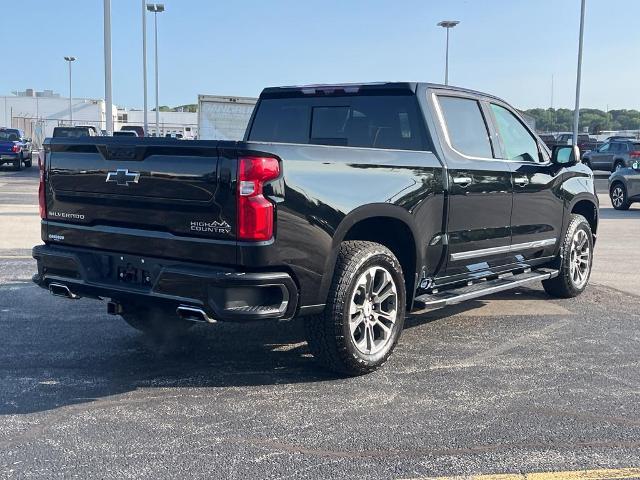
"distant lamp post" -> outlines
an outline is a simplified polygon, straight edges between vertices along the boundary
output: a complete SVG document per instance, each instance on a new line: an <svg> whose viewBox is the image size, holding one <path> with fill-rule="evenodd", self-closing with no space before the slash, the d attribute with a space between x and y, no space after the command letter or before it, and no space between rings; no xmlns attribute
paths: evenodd
<svg viewBox="0 0 640 480"><path fill-rule="evenodd" d="M159 122L159 84L158 61L158 39L157 16L158 13L164 12L165 9L164 4L147 4L147 11L154 13L155 42L155 95L156 105L155 109L156 131L156 136L160 137Z"/></svg>
<svg viewBox="0 0 640 480"><path fill-rule="evenodd" d="M443 20L436 25L446 29L446 46L445 69L445 85L448 85L448 76L449 54L449 30L453 28L461 22L454 20Z"/></svg>
<svg viewBox="0 0 640 480"><path fill-rule="evenodd" d="M65 56L64 59L68 63L69 81L69 110L70 124L73 125L72 110L72 64L77 58L73 56Z"/></svg>

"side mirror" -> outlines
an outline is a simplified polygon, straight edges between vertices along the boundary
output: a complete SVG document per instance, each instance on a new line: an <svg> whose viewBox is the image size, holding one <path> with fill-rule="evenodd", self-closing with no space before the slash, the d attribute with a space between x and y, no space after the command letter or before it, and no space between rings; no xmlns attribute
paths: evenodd
<svg viewBox="0 0 640 480"><path fill-rule="evenodd" d="M558 146L553 150L551 162L558 165L569 166L577 164L580 160L580 154L578 146L568 145L566 146Z"/></svg>

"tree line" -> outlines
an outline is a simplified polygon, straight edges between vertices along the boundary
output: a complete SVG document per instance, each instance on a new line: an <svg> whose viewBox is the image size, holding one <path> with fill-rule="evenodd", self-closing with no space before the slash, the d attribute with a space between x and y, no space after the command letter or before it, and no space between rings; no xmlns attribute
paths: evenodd
<svg viewBox="0 0 640 480"><path fill-rule="evenodd" d="M607 112L597 109L580 109L579 128L579 132L584 132L587 127L590 134L597 134L602 131L631 130L640 130L640 111L636 110L610 110ZM573 110L561 108L559 109L550 109L534 108L523 112L532 117L536 120L536 129L540 132L550 132L571 131L573 124Z"/></svg>

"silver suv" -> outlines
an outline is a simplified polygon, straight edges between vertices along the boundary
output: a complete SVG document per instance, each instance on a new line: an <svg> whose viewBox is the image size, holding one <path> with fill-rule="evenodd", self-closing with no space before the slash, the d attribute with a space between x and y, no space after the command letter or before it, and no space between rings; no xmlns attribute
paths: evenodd
<svg viewBox="0 0 640 480"><path fill-rule="evenodd" d="M604 170L613 172L623 168L631 167L634 162L640 161L640 141L634 140L611 140L598 147L597 149L585 152L582 158L583 163L588 166L593 170Z"/></svg>
<svg viewBox="0 0 640 480"><path fill-rule="evenodd" d="M620 169L611 174L609 178L609 194L613 207L617 210L627 210L633 202L640 202L640 159L633 162L631 168L626 168Z"/></svg>

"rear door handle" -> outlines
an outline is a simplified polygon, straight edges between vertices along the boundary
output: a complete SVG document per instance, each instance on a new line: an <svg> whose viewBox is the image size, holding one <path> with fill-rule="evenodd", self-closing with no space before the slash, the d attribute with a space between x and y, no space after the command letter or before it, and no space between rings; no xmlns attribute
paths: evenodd
<svg viewBox="0 0 640 480"><path fill-rule="evenodd" d="M473 179L470 177L455 177L454 176L453 181L456 185L462 186L460 187L465 188L473 182Z"/></svg>
<svg viewBox="0 0 640 480"><path fill-rule="evenodd" d="M526 177L517 177L514 179L514 183L521 187L523 187L530 183L528 178Z"/></svg>

